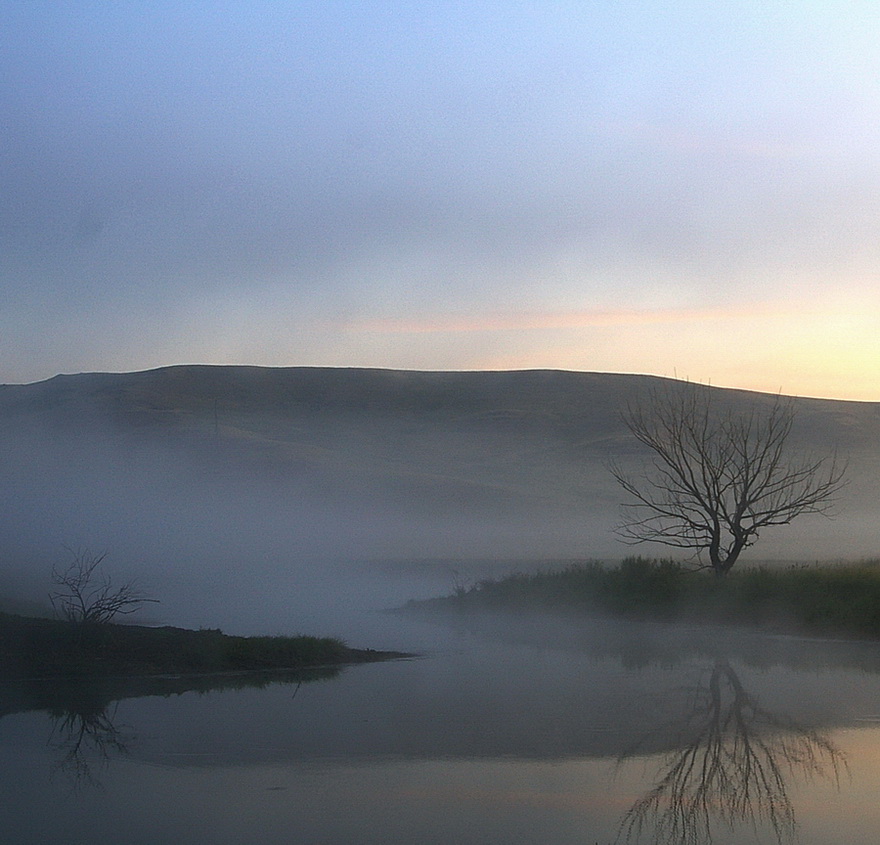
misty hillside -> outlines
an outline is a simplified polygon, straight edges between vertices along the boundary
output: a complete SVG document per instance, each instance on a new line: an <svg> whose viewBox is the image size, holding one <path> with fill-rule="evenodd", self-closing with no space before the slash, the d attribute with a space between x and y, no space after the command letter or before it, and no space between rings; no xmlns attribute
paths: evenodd
<svg viewBox="0 0 880 845"><path fill-rule="evenodd" d="M103 444L133 453L147 445L183 449L207 465L231 460L257 470L318 480L331 469L340 470L342 487L362 473L434 485L497 486L534 491L535 474L542 476L544 462L579 458L588 462L632 448L619 412L664 384L675 386L677 382L646 376L545 371L446 373L347 369L180 366L128 374L86 374L57 377L37 384L0 386L0 431L42 447L59 440ZM880 442L880 404L798 399L798 439L809 449L871 452ZM712 389L720 401L742 404L774 398L741 391Z"/></svg>
<svg viewBox="0 0 880 845"><path fill-rule="evenodd" d="M273 567L281 560L304 556L373 558L496 557L618 557L630 551L612 535L621 495L605 468L608 459L635 460L639 453L620 420L620 412L659 387L680 388L681 383L644 376L546 371L441 373L346 369L179 366L138 373L63 375L37 384L0 386L3 496L0 531L4 560L39 561L56 554L61 545L107 548L123 558L174 570L173 561L219 559ZM880 467L880 404L799 399L796 436L799 449L822 453L835 449L850 460L852 479L836 521L812 520L768 534L758 548L764 555L810 559L875 555L880 548L877 526ZM714 389L718 402L772 402L774 397L741 391Z"/></svg>

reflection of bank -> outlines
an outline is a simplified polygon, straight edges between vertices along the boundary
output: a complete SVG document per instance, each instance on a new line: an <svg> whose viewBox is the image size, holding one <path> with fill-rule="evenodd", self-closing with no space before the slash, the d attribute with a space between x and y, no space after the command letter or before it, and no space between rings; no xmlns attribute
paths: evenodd
<svg viewBox="0 0 880 845"><path fill-rule="evenodd" d="M706 684L694 690L688 711L675 727L679 738L674 750L665 754L655 786L632 806L621 821L618 841L638 842L645 833L651 842L687 845L704 845L712 841L712 830L720 823L732 831L739 825L769 826L779 843L795 840L795 812L788 794L788 782L796 778L827 777L837 783L840 771L846 764L842 753L821 732L764 709L744 688L736 673L726 661L716 661ZM637 755L638 748L621 755L624 760Z"/></svg>
<svg viewBox="0 0 880 845"><path fill-rule="evenodd" d="M121 700L154 696L166 697L192 692L204 693L224 690L254 688L261 689L278 684L291 686L293 698L303 683L335 678L345 667L335 666L270 672L247 672L211 675L136 677L102 677L87 679L60 679L50 680L24 679L0 683L0 718L20 712L45 710L51 722L47 744L54 753L54 770L68 778L74 790L101 786L100 775L114 757L127 756L137 743L134 729L117 719L118 706Z"/></svg>

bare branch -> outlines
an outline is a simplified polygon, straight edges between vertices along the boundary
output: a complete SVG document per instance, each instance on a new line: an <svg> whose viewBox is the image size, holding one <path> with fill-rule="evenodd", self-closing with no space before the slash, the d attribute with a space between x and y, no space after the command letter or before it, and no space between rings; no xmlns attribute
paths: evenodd
<svg viewBox="0 0 880 845"><path fill-rule="evenodd" d="M787 442L795 421L792 401L779 397L766 412L757 406L738 412L713 407L708 390L686 385L652 394L647 404L627 407L622 419L636 439L654 453L649 471L634 477L613 464L609 471L632 499L623 505L627 517L616 529L620 537L629 544L652 542L708 554L710 565L718 575L729 571L743 550L755 543L765 527L788 524L802 514L829 515L845 483L846 467L836 456L795 460L788 457Z"/></svg>
<svg viewBox="0 0 880 845"><path fill-rule="evenodd" d="M63 571L53 567L52 579L57 588L49 597L56 614L69 621L82 625L107 623L118 615L126 615L135 612L145 603L155 603L159 600L147 596L138 590L135 581L129 581L115 588L109 576L102 573L98 576L97 571L106 557L106 552L95 555L86 550L66 549L72 556L72 562Z"/></svg>

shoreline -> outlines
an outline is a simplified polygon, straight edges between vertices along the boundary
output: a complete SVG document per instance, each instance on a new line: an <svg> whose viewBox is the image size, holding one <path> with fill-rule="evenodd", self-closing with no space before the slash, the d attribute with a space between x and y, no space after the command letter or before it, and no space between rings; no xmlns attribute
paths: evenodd
<svg viewBox="0 0 880 845"><path fill-rule="evenodd" d="M336 638L303 635L281 636L241 636L225 634L219 629L189 629L170 626L152 627L111 623L83 626L67 621L0 613L0 680L36 682L46 680L165 678L214 678L329 669L351 665L416 657L408 652L352 648Z"/></svg>

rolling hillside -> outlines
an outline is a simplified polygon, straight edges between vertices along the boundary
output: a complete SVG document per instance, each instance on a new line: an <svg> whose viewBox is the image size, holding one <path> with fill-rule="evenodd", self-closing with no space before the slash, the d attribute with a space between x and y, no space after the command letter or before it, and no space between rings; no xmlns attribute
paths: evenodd
<svg viewBox="0 0 880 845"><path fill-rule="evenodd" d="M60 544L149 549L144 555L173 557L196 546L230 555L319 554L364 557L497 557L619 556L628 552L612 535L621 496L605 469L608 458L635 459L637 452L619 417L622 409L660 387L676 389L680 383L645 376L547 371L445 373L346 369L180 366L136 373L67 375L36 384L0 386L3 494L0 537L7 556L37 555ZM813 558L877 554L880 463L880 404L799 399L796 437L801 449L823 453L835 448L851 461L851 482L836 521L814 521L768 534L760 549L770 556ZM771 402L773 397L740 391L713 389L721 403Z"/></svg>

